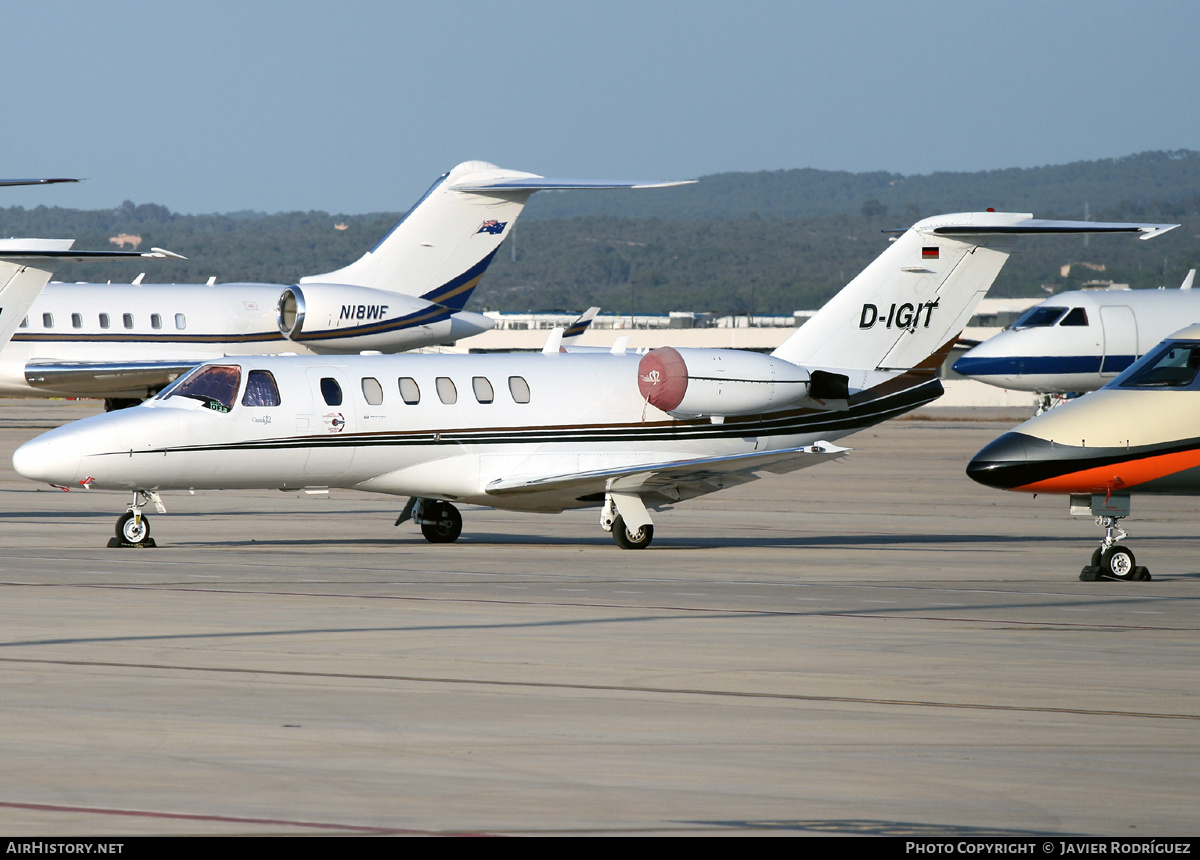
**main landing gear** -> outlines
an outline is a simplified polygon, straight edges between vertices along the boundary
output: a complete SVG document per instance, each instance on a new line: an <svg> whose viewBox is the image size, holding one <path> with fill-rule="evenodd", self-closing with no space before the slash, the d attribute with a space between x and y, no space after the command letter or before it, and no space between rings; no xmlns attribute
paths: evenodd
<svg viewBox="0 0 1200 860"><path fill-rule="evenodd" d="M653 538L654 528L641 498L635 495L610 492L606 494L605 502L601 512L600 521L602 529L610 531L614 540L619 547L630 550L643 549L649 546Z"/></svg>
<svg viewBox="0 0 1200 860"><path fill-rule="evenodd" d="M407 503L394 525L399 526L410 518L419 525L426 540L432 543L451 543L457 540L461 534L463 522L461 515L455 506L446 501L412 497Z"/></svg>
<svg viewBox="0 0 1200 860"><path fill-rule="evenodd" d="M1072 496L1072 513L1083 513L1084 500L1090 501L1090 510L1096 517L1096 524L1105 528L1105 535L1100 546L1093 552L1090 564L1082 568L1079 579L1085 581L1115 580L1120 581L1148 581L1152 579L1147 568L1136 564L1134 555L1130 549L1120 543L1129 535L1117 523L1130 514L1130 497L1102 496L1096 495L1089 498Z"/></svg>
<svg viewBox="0 0 1200 860"><path fill-rule="evenodd" d="M142 514L142 506L151 502L159 513L165 513L166 509L157 493L138 490L134 491L133 498L125 513L118 518L115 531L116 535L106 544L110 548L145 548L158 546L150 535L149 519Z"/></svg>

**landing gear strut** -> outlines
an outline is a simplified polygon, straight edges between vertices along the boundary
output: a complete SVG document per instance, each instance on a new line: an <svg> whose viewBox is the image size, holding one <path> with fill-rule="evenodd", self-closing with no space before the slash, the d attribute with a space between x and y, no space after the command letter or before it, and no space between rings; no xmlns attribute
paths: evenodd
<svg viewBox="0 0 1200 860"><path fill-rule="evenodd" d="M142 507L148 503L153 503L158 512L165 513L165 509L157 493L138 490L134 492L133 497L125 513L118 518L115 530L116 536L110 540L107 546L111 548L136 548L157 547L156 543L150 536L149 518L142 514Z"/></svg>
<svg viewBox="0 0 1200 860"><path fill-rule="evenodd" d="M446 501L412 497L408 502L394 525L398 526L409 519L421 526L422 533L426 540L432 543L450 543L456 541L461 534L463 522L461 515L455 506Z"/></svg>

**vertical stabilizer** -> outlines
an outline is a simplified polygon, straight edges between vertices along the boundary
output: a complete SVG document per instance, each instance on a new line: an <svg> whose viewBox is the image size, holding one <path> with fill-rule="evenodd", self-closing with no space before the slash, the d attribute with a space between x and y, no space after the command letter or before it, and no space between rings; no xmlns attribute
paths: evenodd
<svg viewBox="0 0 1200 860"><path fill-rule="evenodd" d="M889 371L913 368L940 354L957 338L1001 270L1017 238L1023 235L1078 233L1127 233L1150 239L1176 225L1056 221L1034 219L1028 214L980 212L945 215L926 219L911 227L772 354L777 357L809 367Z"/></svg>
<svg viewBox="0 0 1200 860"><path fill-rule="evenodd" d="M504 239L532 194L542 190L658 187L682 183L649 183L630 181L551 180L535 174L503 169L487 162L471 161L460 164L438 179L412 209L368 253L350 265L335 271L301 278L300 284L317 283L360 286L417 296L455 310L462 309Z"/></svg>

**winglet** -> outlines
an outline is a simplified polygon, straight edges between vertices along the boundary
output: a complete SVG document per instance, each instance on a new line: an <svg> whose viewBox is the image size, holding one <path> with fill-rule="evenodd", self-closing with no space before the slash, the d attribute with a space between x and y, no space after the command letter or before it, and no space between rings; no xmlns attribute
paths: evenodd
<svg viewBox="0 0 1200 860"><path fill-rule="evenodd" d="M1191 290L1192 288L1196 272L1195 268L1189 270L1180 288L1182 290Z"/></svg>

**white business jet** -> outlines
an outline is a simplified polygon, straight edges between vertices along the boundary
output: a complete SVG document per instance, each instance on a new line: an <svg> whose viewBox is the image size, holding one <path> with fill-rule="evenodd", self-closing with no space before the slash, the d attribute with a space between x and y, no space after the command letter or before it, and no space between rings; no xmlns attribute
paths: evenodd
<svg viewBox="0 0 1200 860"><path fill-rule="evenodd" d="M193 284L49 284L0 357L0 395L105 397L108 407L127 406L155 392L201 362L227 355L273 353L326 354L372 350L390 353L454 341L491 329L493 321L463 308L531 194L541 190L652 187L679 184L623 181L556 180L472 160L461 164L438 179L412 209L378 244L357 261L337 271L305 277L292 286L255 283Z"/></svg>
<svg viewBox="0 0 1200 860"><path fill-rule="evenodd" d="M1192 269L1178 290L1083 290L1060 293L1030 309L1011 326L965 353L954 365L955 372L997 387L1045 393L1040 412L1061 399L1063 393L1086 393L1106 385L1150 349L1185 324L1200 321L1200 291L1191 290L1196 272Z"/></svg>
<svg viewBox="0 0 1200 860"><path fill-rule="evenodd" d="M147 259L185 259L179 255L157 247L147 252L119 251L72 251L74 239L0 239L0 348L9 343L19 325L47 284L55 264L62 262L136 258ZM41 184L76 180L0 180L0 186Z"/></svg>
<svg viewBox="0 0 1200 860"><path fill-rule="evenodd" d="M541 354L254 357L207 363L139 407L77 421L36 438L14 452L14 468L25 477L59 486L133 490L133 501L118 522L116 545L146 542L150 526L140 510L163 490L227 488L348 488L410 497L399 521L414 518L430 542L453 542L462 530L458 501L512 510L555 512L589 506L601 507L600 523L624 549L645 548L654 536L650 510L755 479L763 473L784 473L845 455L833 440L931 402L943 392L937 370L1022 234L1117 231L1152 238L1175 225L1045 221L1023 214L984 212L932 217L915 224L771 355L736 350L659 348L638 356L616 347L607 354L563 352L553 338Z"/></svg>

